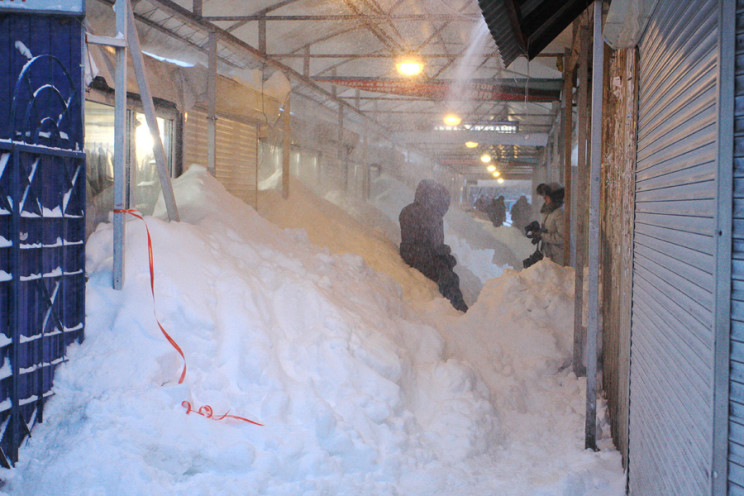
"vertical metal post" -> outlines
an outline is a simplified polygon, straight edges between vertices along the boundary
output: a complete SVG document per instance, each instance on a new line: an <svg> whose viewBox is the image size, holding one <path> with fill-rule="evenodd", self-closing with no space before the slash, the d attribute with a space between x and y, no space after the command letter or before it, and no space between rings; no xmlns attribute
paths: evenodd
<svg viewBox="0 0 744 496"><path fill-rule="evenodd" d="M116 211L126 208L126 188L127 124L126 119L127 107L127 46L116 47L115 94L114 125L114 186L113 251L113 289L120 290L123 286L125 227L124 214ZM116 18L116 37L127 40L127 0L117 0L114 7Z"/></svg>
<svg viewBox="0 0 744 496"><path fill-rule="evenodd" d="M192 9L194 14L198 17L202 17L202 0L193 0L192 3Z"/></svg>
<svg viewBox="0 0 744 496"><path fill-rule="evenodd" d="M303 75L308 78L310 77L310 48L309 46L305 47L305 48L303 60Z"/></svg>
<svg viewBox="0 0 744 496"><path fill-rule="evenodd" d="M291 147L291 137L290 94L288 94L284 107L283 118L283 136L282 159L282 198L285 199L289 198L290 186L290 169Z"/></svg>
<svg viewBox="0 0 744 496"><path fill-rule="evenodd" d="M731 365L730 351L731 345L732 238L733 218L734 133L736 128L734 110L736 88L737 4L734 0L719 1L719 33L718 132L717 208L716 225L714 324L715 339L714 360L713 426L712 475L712 495L728 495L729 419L729 396Z"/></svg>
<svg viewBox="0 0 744 496"><path fill-rule="evenodd" d="M208 41L208 80L207 84L208 102L208 171L212 176L216 176L216 77L217 69L216 65L217 61L217 35L215 31L210 31Z"/></svg>
<svg viewBox="0 0 744 496"><path fill-rule="evenodd" d="M587 146L588 97L589 33L588 26L583 25L579 28L580 46L578 80L578 152L576 200L574 213L575 221L575 294L574 317L573 370L577 376L582 376L586 373L583 364L585 337L585 330L583 324L583 301L584 271L586 248L586 224L585 220L586 206Z"/></svg>
<svg viewBox="0 0 744 496"><path fill-rule="evenodd" d="M146 75L143 58L140 46L131 4L127 0L127 39L133 67L137 80L144 112L153 143L153 149L165 205L167 210L168 216L171 221L180 221L170 179L170 174L166 164L165 153L159 131L153 102Z"/></svg>
<svg viewBox="0 0 744 496"><path fill-rule="evenodd" d="M343 166L344 178L344 191L348 191L348 170L346 162L344 159L343 130L344 122L344 113L343 108L339 103L338 112L337 144L337 156L339 165Z"/></svg>
<svg viewBox="0 0 744 496"><path fill-rule="evenodd" d="M368 124L365 119L363 126L363 200L368 201L370 197L370 175L368 159Z"/></svg>
<svg viewBox="0 0 744 496"><path fill-rule="evenodd" d="M563 122L564 142L563 146L564 158L564 185L565 189L564 212L564 265L570 265L571 240L571 213L572 191L572 166L571 162L572 150L573 108L573 68L569 69L569 59L571 55L571 49L565 49L563 60L563 76L564 80L563 95Z"/></svg>
<svg viewBox="0 0 744 496"><path fill-rule="evenodd" d="M599 318L599 267L600 245L600 205L601 183L603 83L604 73L604 44L602 36L602 0L595 0L594 7L592 82L591 157L589 225L589 280L587 342L587 372L586 407L585 448L597 450L596 439L596 398L597 376L597 342Z"/></svg>
<svg viewBox="0 0 744 496"><path fill-rule="evenodd" d="M259 34L259 50L262 54L266 54L267 49L266 34L266 19L264 17L262 13L262 18L258 20Z"/></svg>
<svg viewBox="0 0 744 496"><path fill-rule="evenodd" d="M18 460L18 450L22 437L20 428L21 418L19 400L20 402L20 343L21 287L20 281L21 269L20 255L21 209L22 188L20 182L20 155L17 149L13 149L10 159L12 163L11 189L13 211L11 221L12 248L10 252L11 274L12 273L10 311L9 320L11 343L11 364L12 372L10 393L11 407L9 422L10 451L8 455L10 464L15 464ZM16 139L15 132L10 139Z"/></svg>

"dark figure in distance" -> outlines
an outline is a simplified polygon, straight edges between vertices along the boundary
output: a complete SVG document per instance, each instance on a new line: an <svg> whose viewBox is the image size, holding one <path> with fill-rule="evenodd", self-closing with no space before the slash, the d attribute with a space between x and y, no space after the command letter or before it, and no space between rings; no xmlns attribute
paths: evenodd
<svg viewBox="0 0 744 496"><path fill-rule="evenodd" d="M504 198L504 196L499 196L498 198L494 198L491 203L488 213L489 218L494 226L495 227L499 227L503 224L506 219L506 208Z"/></svg>
<svg viewBox="0 0 744 496"><path fill-rule="evenodd" d="M523 194L514 204L511 209L512 226L517 228L520 232L524 232L524 228L529 224L531 215L531 205Z"/></svg>
<svg viewBox="0 0 744 496"><path fill-rule="evenodd" d="M451 301L452 305L458 310L465 312L468 308L464 301L459 285L459 278L453 269L457 261L451 253L450 247L444 243L443 218L449 207L450 201L449 192L445 187L433 180L422 180L418 185L413 203L404 207L399 216L401 231L400 253L405 262L418 270L431 280L437 282L440 293Z"/></svg>

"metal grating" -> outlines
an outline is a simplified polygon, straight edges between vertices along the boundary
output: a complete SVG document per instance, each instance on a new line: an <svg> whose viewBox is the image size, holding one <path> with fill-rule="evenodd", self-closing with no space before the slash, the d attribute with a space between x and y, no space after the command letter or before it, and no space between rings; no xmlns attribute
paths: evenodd
<svg viewBox="0 0 744 496"><path fill-rule="evenodd" d="M51 395L55 367L64 360L67 345L83 339L85 291L85 156L83 152L81 72L82 26L63 17L18 15L0 15L0 59L8 61L8 69L0 74L0 83L8 90L0 93L0 109L7 117L0 124L0 463L7 467L17 462L19 446L37 422L43 421L44 401Z"/></svg>

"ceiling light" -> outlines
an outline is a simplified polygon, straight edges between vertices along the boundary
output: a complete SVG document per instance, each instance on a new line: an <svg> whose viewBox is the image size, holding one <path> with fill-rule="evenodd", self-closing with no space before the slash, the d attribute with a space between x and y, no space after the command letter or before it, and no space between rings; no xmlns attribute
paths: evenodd
<svg viewBox="0 0 744 496"><path fill-rule="evenodd" d="M497 178L501 175L499 171L493 171L492 176L493 174L493 177Z"/></svg>
<svg viewBox="0 0 744 496"><path fill-rule="evenodd" d="M496 171L496 167L493 165L489 165L487 168L488 171L494 173L492 172Z"/></svg>
<svg viewBox="0 0 744 496"><path fill-rule="evenodd" d="M485 163L489 163L491 160L491 156L488 154L482 154L480 158L481 162Z"/></svg>
<svg viewBox="0 0 744 496"><path fill-rule="evenodd" d="M455 114L447 114L446 116L445 114L443 121L445 125L453 127L457 126L463 121L460 117Z"/></svg>
<svg viewBox="0 0 744 496"><path fill-rule="evenodd" d="M464 143L467 148L476 148L478 145L478 143L473 141L468 141Z"/></svg>
<svg viewBox="0 0 744 496"><path fill-rule="evenodd" d="M410 77L416 76L422 73L424 67L422 62L412 57L404 57L399 60L396 64L396 68L398 72L402 75Z"/></svg>
<svg viewBox="0 0 744 496"><path fill-rule="evenodd" d="M500 184L503 184L504 180L503 178L498 178L497 182Z"/></svg>

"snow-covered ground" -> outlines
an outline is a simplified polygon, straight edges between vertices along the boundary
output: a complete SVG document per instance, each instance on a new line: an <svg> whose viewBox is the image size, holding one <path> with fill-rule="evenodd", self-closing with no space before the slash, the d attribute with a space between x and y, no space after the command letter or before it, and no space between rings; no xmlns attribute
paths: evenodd
<svg viewBox="0 0 744 496"><path fill-rule="evenodd" d="M584 382L570 372L573 272L546 261L520 272L502 268L500 277L488 279L467 314L457 312L437 293L435 285L400 260L394 243L381 231L361 224L332 204L295 194L286 202L267 196L259 200L259 210L276 225L230 195L201 168L192 168L174 184L183 222L171 223L148 216L154 246L156 312L165 329L183 349L188 366L185 382L177 385L183 361L158 328L152 309L145 226L134 218L128 223L124 291L111 290L111 225L103 225L89 238L86 341L69 349L69 361L56 370L55 395L46 406L45 417L21 451L17 468L0 472L7 495L398 495L619 496L625 493L621 462L601 421L601 452L583 450ZM227 412L263 423L261 427L232 418L218 421L187 412L181 403L187 399L195 408L209 404L217 415Z"/></svg>

